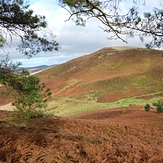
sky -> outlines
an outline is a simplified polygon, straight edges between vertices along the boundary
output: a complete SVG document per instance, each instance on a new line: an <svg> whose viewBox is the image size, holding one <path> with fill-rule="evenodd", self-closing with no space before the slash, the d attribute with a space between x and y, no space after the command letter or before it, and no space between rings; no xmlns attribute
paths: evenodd
<svg viewBox="0 0 163 163"><path fill-rule="evenodd" d="M48 24L47 30L52 31L56 36L56 40L59 44L60 48L59 51L48 52L46 53L43 52L29 59L25 56L17 51L16 48L19 42L17 39L13 39L9 44L9 46L6 46L2 49L9 54L10 58L13 62L21 62L23 67L32 67L42 65L49 65L60 64L81 56L89 54L98 50L105 47L118 46L134 46L145 47L143 43L138 38L134 38L128 39L128 45L120 40L107 40L108 33L106 33L100 28L101 24L95 19L91 19L87 22L85 27L77 26L75 24L72 20L66 21L68 19L69 15L67 11L59 6L57 0L29 0L30 5L30 9L34 10L34 14L44 15L46 16L46 20ZM142 4L144 0L138 0L140 4L140 11L148 11L153 9L153 0L146 0L146 4L144 7ZM122 11L124 12L132 6L132 0L124 0L124 3L121 4ZM155 7L160 6L160 2L163 0L155 0ZM148 41L148 37L147 39L146 41Z"/></svg>

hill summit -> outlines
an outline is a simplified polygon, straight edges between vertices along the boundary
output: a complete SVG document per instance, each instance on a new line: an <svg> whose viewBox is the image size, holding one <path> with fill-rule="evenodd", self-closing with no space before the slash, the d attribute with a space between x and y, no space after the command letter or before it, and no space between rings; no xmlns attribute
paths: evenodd
<svg viewBox="0 0 163 163"><path fill-rule="evenodd" d="M119 99L134 96L147 95L156 92L163 91L163 51L159 50L150 49L135 47L106 47L95 52L72 60L62 64L53 67L49 69L37 74L41 79L51 90L54 95L60 97L71 97L85 99L94 100L102 102L107 102L119 100Z"/></svg>

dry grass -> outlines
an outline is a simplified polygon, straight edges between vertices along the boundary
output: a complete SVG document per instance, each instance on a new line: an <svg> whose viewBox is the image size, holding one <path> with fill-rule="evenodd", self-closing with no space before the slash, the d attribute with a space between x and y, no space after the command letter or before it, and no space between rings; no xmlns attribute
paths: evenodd
<svg viewBox="0 0 163 163"><path fill-rule="evenodd" d="M64 118L54 117L47 119L42 118L32 119L26 124L20 126L20 123L15 125L5 121L7 117L7 112L0 112L0 146L1 144L0 153L0 162L5 163L15 162L40 163L70 163L75 162L82 163L86 162L91 163L116 163L135 163L163 163L163 153L162 148L163 144L162 137L163 133L162 126L163 116L152 111L146 112L140 107L123 107L123 108L94 112L87 114L78 115L75 117Z"/></svg>

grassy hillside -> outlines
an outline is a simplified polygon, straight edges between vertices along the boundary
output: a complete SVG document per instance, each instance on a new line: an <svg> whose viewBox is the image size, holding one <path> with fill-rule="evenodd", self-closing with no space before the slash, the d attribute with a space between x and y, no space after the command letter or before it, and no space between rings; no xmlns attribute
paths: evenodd
<svg viewBox="0 0 163 163"><path fill-rule="evenodd" d="M55 66L38 74L38 75L42 80L49 87L56 97L71 97L80 99L85 100L94 100L100 102L109 102L116 101L121 99L135 96L140 95L148 95L149 93L153 93L163 91L163 51L155 50L151 50L143 48L129 47L115 47L111 48L104 48L94 53L78 58L57 66Z"/></svg>

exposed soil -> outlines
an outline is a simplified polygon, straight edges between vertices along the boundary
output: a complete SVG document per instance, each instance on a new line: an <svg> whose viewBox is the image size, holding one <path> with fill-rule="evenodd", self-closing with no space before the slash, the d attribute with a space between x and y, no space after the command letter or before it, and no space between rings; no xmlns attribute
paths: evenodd
<svg viewBox="0 0 163 163"><path fill-rule="evenodd" d="M3 87L1 85L0 87L0 106L6 105L7 104L11 102L11 100L8 96L4 95L1 94L1 92L5 92Z"/></svg>
<svg viewBox="0 0 163 163"><path fill-rule="evenodd" d="M149 112L145 112L142 107L123 107L123 108L92 112L86 114L82 114L64 118L58 117L51 117L48 119L43 118L31 119L27 124L15 124L8 119L9 112L5 111L0 111L0 163L36 163L78 163L163 163L163 141L162 137L163 133L163 114L158 114L153 110Z"/></svg>

